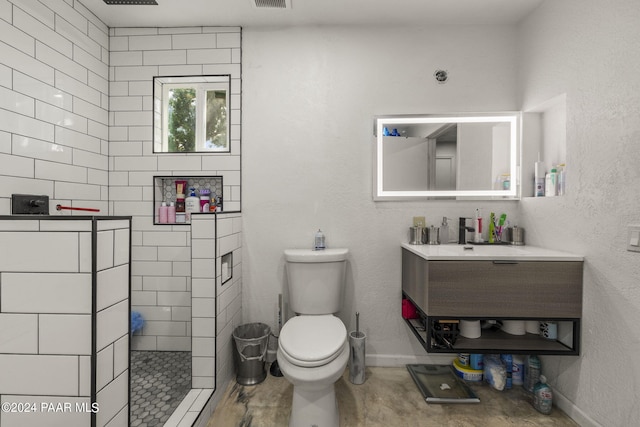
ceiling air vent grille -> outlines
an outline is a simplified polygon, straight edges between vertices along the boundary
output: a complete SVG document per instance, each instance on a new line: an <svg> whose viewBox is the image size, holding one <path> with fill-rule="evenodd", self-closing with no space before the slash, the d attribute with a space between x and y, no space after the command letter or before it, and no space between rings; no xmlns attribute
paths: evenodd
<svg viewBox="0 0 640 427"><path fill-rule="evenodd" d="M104 0L104 2L108 5L158 5L157 1L155 0Z"/></svg>
<svg viewBox="0 0 640 427"><path fill-rule="evenodd" d="M291 9L291 0L250 0L252 5L257 8L263 8L284 9Z"/></svg>

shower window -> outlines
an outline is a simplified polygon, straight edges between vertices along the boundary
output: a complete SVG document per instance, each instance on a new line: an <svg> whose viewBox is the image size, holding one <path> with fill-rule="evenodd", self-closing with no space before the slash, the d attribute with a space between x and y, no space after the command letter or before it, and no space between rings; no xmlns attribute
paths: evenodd
<svg viewBox="0 0 640 427"><path fill-rule="evenodd" d="M229 135L229 76L196 76L192 77L154 77L154 152L184 153L195 152L230 152Z"/></svg>

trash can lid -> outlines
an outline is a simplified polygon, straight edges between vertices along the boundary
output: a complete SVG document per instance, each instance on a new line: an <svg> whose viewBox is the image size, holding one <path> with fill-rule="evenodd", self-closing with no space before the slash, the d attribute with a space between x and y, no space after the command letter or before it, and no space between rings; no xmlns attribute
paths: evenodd
<svg viewBox="0 0 640 427"><path fill-rule="evenodd" d="M345 343L347 336L345 327L340 319L332 315L303 315L294 317L287 321L283 327L279 336L279 346L291 362L299 366L319 366L328 363L338 355Z"/></svg>

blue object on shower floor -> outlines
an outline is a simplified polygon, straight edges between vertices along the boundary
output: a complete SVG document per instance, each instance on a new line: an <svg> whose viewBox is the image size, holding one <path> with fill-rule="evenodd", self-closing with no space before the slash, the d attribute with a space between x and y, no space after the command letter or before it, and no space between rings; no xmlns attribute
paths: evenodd
<svg viewBox="0 0 640 427"><path fill-rule="evenodd" d="M132 334L137 331L142 329L144 325L144 320L140 312L132 311L131 314L131 332Z"/></svg>

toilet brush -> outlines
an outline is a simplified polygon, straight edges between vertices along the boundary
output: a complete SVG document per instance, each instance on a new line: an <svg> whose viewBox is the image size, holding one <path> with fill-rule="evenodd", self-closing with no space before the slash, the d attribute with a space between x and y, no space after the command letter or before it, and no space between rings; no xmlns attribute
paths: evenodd
<svg viewBox="0 0 640 427"><path fill-rule="evenodd" d="M359 323L359 312L356 312L356 331L349 334L350 353L349 366L349 376L351 383L358 385L364 383L365 379L365 345L366 335L362 332L360 332Z"/></svg>
<svg viewBox="0 0 640 427"><path fill-rule="evenodd" d="M282 294L279 294L278 299L278 311L277 316L278 336L272 334L274 339L272 342L270 339L270 343L275 342L275 347L274 351L278 352L277 351L278 347L278 340L281 328L282 328L282 315L283 299ZM272 376L277 377L282 377L283 375L279 366L278 362L276 358L271 364L269 372Z"/></svg>

